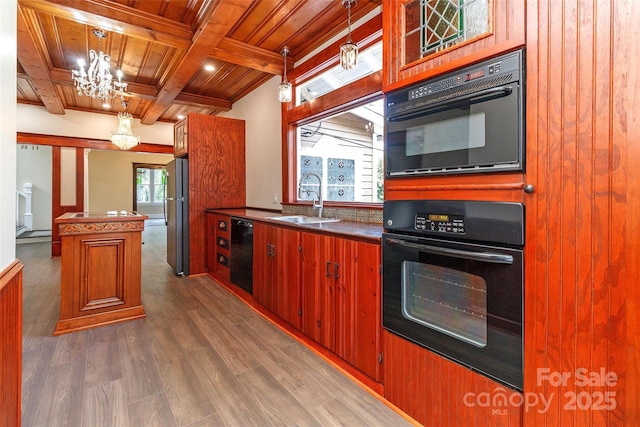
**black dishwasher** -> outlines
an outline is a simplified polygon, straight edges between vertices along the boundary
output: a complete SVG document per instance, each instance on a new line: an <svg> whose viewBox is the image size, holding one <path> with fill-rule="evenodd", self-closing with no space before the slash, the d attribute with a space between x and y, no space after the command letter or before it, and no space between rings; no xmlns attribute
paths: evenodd
<svg viewBox="0 0 640 427"><path fill-rule="evenodd" d="M230 268L230 279L233 284L237 285L252 295L253 281L253 221L242 218L231 217L231 245Z"/></svg>

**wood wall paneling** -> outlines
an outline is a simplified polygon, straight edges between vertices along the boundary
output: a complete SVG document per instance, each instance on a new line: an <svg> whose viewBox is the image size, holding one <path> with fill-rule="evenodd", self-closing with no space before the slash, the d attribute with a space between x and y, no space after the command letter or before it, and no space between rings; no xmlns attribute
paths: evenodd
<svg viewBox="0 0 640 427"><path fill-rule="evenodd" d="M628 174L640 158L639 152L630 152L628 145L632 90L626 77L632 61L639 61L629 48L637 39L632 30L640 18L639 8L630 6L635 2L566 0L562 2L527 2L527 160L527 181L535 182L536 190L527 200L527 244L525 248L525 392L543 396L551 402L547 410L524 411L524 425L638 425L637 375L627 373L627 324L635 324L624 317L633 315L629 308L637 305L638 294L628 291L624 273L628 265L637 264L639 247L626 241L631 236L624 230L637 229L637 216L626 214L633 199L629 198L627 176L638 177L637 172ZM555 382L542 375L541 371L566 375L566 380ZM583 384L578 375L583 372L601 380L589 385ZM617 380L604 384L603 373L616 376Z"/></svg>
<svg viewBox="0 0 640 427"><path fill-rule="evenodd" d="M22 264L16 260L0 272L0 382L2 389L0 396L0 426L19 426L21 421L21 396L22 372Z"/></svg>
<svg viewBox="0 0 640 427"><path fill-rule="evenodd" d="M472 371L391 333L383 331L383 344L385 359L385 397L419 422L427 426L520 426L522 422L522 406L508 404L508 401L519 402L522 397L520 393L503 387L487 378ZM483 401L488 395L492 399L499 395L506 396L507 403L501 400ZM502 402L492 405L491 402Z"/></svg>
<svg viewBox="0 0 640 427"><path fill-rule="evenodd" d="M619 298L624 298L626 314L626 354L620 351L615 354L619 364L625 363L627 368L625 386L618 394L619 400L623 400L625 405L625 425L630 426L640 426L640 356L640 288L637 283L640 272L638 237L640 233L640 194L640 170L638 166L640 158L640 146L636 137L640 134L640 122L637 117L640 100L640 79L636 73L631 71L640 68L640 37L638 23L640 19L640 3L635 1L625 1L623 7L614 8L612 20L620 30L614 33L613 45L614 49L612 81L626 82L626 85L616 86L614 90L615 104L619 107L614 109L613 132L618 142L619 150L627 167L619 169L613 178L617 185L626 190L626 201L623 214L626 219L624 249L626 253L626 278L624 275L624 292L619 293Z"/></svg>

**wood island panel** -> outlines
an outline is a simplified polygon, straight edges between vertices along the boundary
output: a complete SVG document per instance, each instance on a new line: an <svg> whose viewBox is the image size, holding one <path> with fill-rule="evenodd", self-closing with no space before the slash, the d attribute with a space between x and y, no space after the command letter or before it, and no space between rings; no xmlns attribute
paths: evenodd
<svg viewBox="0 0 640 427"><path fill-rule="evenodd" d="M61 292L60 315L53 335L58 335L113 323L145 317L141 299L141 249L145 215L141 215L129 212L125 215L112 215L88 213L67 213L55 219L61 239Z"/></svg>

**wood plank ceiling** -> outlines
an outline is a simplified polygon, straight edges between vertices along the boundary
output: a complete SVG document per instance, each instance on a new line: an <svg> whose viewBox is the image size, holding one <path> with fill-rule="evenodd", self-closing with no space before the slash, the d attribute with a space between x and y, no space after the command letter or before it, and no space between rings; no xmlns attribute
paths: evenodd
<svg viewBox="0 0 640 427"><path fill-rule="evenodd" d="M347 11L339 0L38 0L18 0L17 42L18 46L18 102L45 106L51 114L64 114L67 109L114 114L123 110L119 98L112 100L110 108L105 109L100 100L78 95L71 78L71 69L78 69L77 60L81 58L88 62L89 50L98 50L98 39L92 34L95 28L106 30L107 36L100 45L100 49L111 56L111 69L115 79L115 69L121 69L128 84L128 111L145 124L151 124L157 121L178 121L178 115L190 113L213 114L231 109L232 104L284 70L281 49L286 45L291 51L287 66L290 71L296 58L302 58L346 28ZM381 0L359 0L352 9L352 23L380 5ZM203 69L206 64L214 66L214 72Z"/></svg>

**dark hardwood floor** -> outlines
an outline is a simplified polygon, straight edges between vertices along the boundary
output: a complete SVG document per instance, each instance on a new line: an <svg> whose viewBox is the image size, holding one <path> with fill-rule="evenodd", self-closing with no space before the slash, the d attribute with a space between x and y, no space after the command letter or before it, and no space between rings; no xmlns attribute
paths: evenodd
<svg viewBox="0 0 640 427"><path fill-rule="evenodd" d="M248 307L244 303L208 277L181 278L174 275L165 261L166 227L149 225L144 232L142 291L147 318L54 337L52 335L59 312L60 258L50 258L50 243L32 243L17 245L17 257L24 265L24 309L22 426L277 426L288 425L311 426L395 426L410 425L406 420L321 358Z"/></svg>

